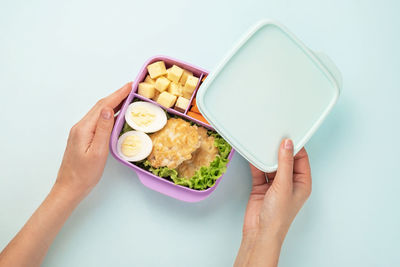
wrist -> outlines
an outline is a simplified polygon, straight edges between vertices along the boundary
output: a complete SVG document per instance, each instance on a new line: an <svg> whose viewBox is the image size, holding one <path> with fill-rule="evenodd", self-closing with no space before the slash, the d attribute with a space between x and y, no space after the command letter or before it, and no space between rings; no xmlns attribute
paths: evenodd
<svg viewBox="0 0 400 267"><path fill-rule="evenodd" d="M258 227L255 229L248 229L245 231L243 231L242 240L238 254L234 265L235 267L242 266L276 266L278 261L281 248L283 243L284 237L281 232L277 228L273 227L265 228ZM273 264L264 265L268 262Z"/></svg>
<svg viewBox="0 0 400 267"><path fill-rule="evenodd" d="M256 241L258 244L266 244L269 246L279 247L279 250L283 243L285 238L288 231L288 227L284 225L271 223L270 224L260 228L258 232L257 238Z"/></svg>
<svg viewBox="0 0 400 267"><path fill-rule="evenodd" d="M76 188L72 186L61 183L57 181L56 182L51 190L50 194L54 194L55 195L62 200L65 201L78 204L79 202L83 200L90 190L84 190L81 188Z"/></svg>
<svg viewBox="0 0 400 267"><path fill-rule="evenodd" d="M257 244L258 247L261 244L268 244L268 247L272 245L276 247L281 247L285 238L287 231L284 231L284 229L276 227L260 227L257 229L248 230L244 232L243 231L242 237L241 244L246 246L247 247L251 247Z"/></svg>
<svg viewBox="0 0 400 267"><path fill-rule="evenodd" d="M245 266L276 266L278 265L279 257L281 249L283 243L283 239L281 235L276 232L260 230L254 242L252 247L251 252L248 256Z"/></svg>
<svg viewBox="0 0 400 267"><path fill-rule="evenodd" d="M257 241L263 241L268 240L269 242L273 242L279 245L283 245L282 244L286 235L288 231L288 227L286 225L277 223L270 223L266 224L260 224L256 227L251 229L247 229L243 231L242 236L242 243L253 243Z"/></svg>

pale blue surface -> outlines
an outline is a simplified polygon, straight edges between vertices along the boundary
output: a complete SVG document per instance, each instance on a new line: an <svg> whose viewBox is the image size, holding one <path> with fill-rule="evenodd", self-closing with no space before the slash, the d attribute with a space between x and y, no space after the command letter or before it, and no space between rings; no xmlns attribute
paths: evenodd
<svg viewBox="0 0 400 267"><path fill-rule="evenodd" d="M115 1L107 3L100 1L34 1L1 1L0 6L0 74L1 87L0 204L0 247L4 247L44 198L53 183L62 157L69 128L100 98L135 77L142 63L153 54L165 54L191 62L210 70L247 28L260 18L277 18L311 48L326 52L342 71L344 82L343 93L337 105L307 146L311 159L313 174L313 194L296 219L286 239L280 262L282 266L399 266L400 215L399 204L399 124L400 22L398 1L211 1L191 3L173 0L156 3L152 1ZM228 172L213 195L205 201L195 204L183 203L146 189L131 171L110 157L102 181L72 215L49 251L43 266L190 266L230 266L239 245L243 214L251 184L248 167L240 156L236 155Z"/></svg>

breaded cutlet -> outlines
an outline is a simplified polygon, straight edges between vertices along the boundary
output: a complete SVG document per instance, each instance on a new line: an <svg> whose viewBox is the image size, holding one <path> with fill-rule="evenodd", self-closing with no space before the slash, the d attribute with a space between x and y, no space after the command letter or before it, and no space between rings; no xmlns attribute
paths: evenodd
<svg viewBox="0 0 400 267"><path fill-rule="evenodd" d="M180 165L183 162L192 158L192 153L200 147L201 142L197 125L190 125L190 123L180 118L172 118L167 121L167 123L163 129L155 133L150 135L153 143L153 149L151 153L147 158L152 166L156 168L167 166L169 168L174 169Z"/></svg>
<svg viewBox="0 0 400 267"><path fill-rule="evenodd" d="M200 136L201 144L199 148L194 152L191 159L185 161L179 165L177 169L179 177L189 178L193 176L197 170L198 170L203 166L208 167L218 154L218 150L214 143L214 136L208 136L206 129L202 127L198 127L197 130Z"/></svg>

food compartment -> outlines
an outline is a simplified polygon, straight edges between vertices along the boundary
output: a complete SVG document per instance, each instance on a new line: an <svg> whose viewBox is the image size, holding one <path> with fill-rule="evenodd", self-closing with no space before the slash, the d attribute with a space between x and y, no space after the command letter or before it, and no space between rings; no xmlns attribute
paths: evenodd
<svg viewBox="0 0 400 267"><path fill-rule="evenodd" d="M181 113L185 114L187 111L204 74L200 71L189 68L186 65L179 62L172 62L169 60L157 60L152 62L146 66L147 73L141 79L137 86L136 93L142 97L157 103L162 106L168 109L174 109Z"/></svg>
<svg viewBox="0 0 400 267"><path fill-rule="evenodd" d="M119 156L136 166L155 175L168 180L177 185L186 187L196 190L205 190L214 186L216 180L220 178L225 171L229 160L228 158L232 148L211 126L188 116L180 113L173 109L167 109L146 98L134 93L131 102L125 115L125 120L124 125L120 133L117 150L120 154ZM152 140L152 152L143 157L133 161L128 158L129 154L121 154L125 146L129 149L133 141L125 141L121 139L130 137L123 137L129 133L133 134L137 131L144 131ZM139 114L140 118L146 120L143 116L144 112L142 109L140 115L134 106L150 104L150 108L166 111L166 118L163 124L163 118L157 119L154 115L156 128L152 130L147 130L138 125L132 124L129 113L135 114ZM143 145L142 150L148 150Z"/></svg>
<svg viewBox="0 0 400 267"><path fill-rule="evenodd" d="M134 170L143 184L152 189L175 198L185 201L192 202L199 201L205 198L215 190L233 155L233 150L229 144L218 135L210 125L198 118L190 116L191 110L195 104L195 98L203 79L208 73L204 70L195 67L189 64L166 57L155 57L146 62L136 80L132 85L132 92L126 100L116 121L111 138L111 152L116 159ZM204 138L213 139L214 145L218 152L218 157L211 161L209 166L200 166L192 177L180 177L178 174L183 171L177 168L149 167L148 159L137 162L131 162L121 157L118 138L123 134L133 130L126 124L125 115L131 104L136 102L145 102L161 108L167 112L168 120L172 119L189 128L195 125L197 129L203 128L202 133ZM165 62L166 69L170 68L174 65L184 68L190 71L199 78L198 82L189 100L189 103L185 110L178 110L166 107L153 99L139 94L138 89L139 83L145 81L148 74L147 65L162 60ZM223 156L219 149L224 147ZM201 158L198 162L202 162Z"/></svg>
<svg viewBox="0 0 400 267"><path fill-rule="evenodd" d="M207 74L203 74L202 79L201 79L197 88L192 97L190 104L187 109L185 113L188 116L195 120L195 121L203 123L207 125L211 125L209 123L200 112L197 106L196 99L197 94L198 90L200 90L202 84L207 76Z"/></svg>

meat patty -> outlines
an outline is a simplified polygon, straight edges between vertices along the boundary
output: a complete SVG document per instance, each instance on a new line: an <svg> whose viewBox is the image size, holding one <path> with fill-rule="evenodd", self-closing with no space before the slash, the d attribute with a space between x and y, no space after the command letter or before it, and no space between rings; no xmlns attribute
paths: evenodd
<svg viewBox="0 0 400 267"><path fill-rule="evenodd" d="M151 137L153 144L153 149L151 153L147 158L152 166L156 168L165 166L169 168L174 169L184 161L192 158L192 153L198 149L201 143L200 136L198 132L198 127L194 125L190 125L190 123L182 119L172 118L167 121L166 126L161 130L149 136Z"/></svg>
<svg viewBox="0 0 400 267"><path fill-rule="evenodd" d="M194 152L191 159L185 161L179 165L177 169L179 177L190 178L194 175L197 170L204 166L208 167L218 154L218 150L214 143L214 136L208 136L206 129L202 127L198 127L197 131L198 131L200 137L201 143L200 147Z"/></svg>

